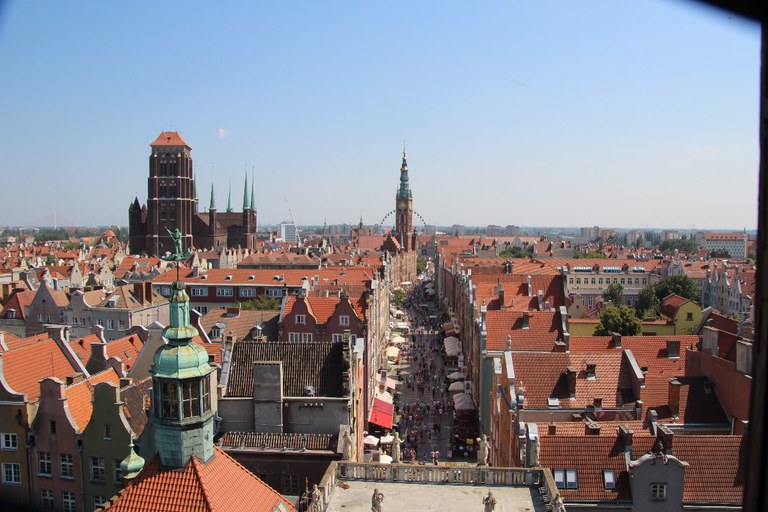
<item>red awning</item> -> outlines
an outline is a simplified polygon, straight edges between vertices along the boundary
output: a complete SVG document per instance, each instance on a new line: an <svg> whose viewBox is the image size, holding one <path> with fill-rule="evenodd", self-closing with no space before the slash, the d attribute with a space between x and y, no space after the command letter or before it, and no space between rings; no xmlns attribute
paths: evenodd
<svg viewBox="0 0 768 512"><path fill-rule="evenodd" d="M394 408L393 404L384 401L379 399L374 399L373 407L369 421L382 427L392 429L392 423Z"/></svg>

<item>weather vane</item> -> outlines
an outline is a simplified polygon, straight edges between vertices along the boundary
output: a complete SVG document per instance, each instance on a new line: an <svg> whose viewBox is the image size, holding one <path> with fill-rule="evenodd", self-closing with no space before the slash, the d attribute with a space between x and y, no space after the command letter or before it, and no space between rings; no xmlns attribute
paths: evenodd
<svg viewBox="0 0 768 512"><path fill-rule="evenodd" d="M191 250L183 251L182 244L182 234L178 228L171 232L166 226L166 230L173 241L174 247L174 252L166 256L161 257L162 260L167 261L172 261L176 262L177 280L179 280L180 265L179 262L185 260L191 256Z"/></svg>

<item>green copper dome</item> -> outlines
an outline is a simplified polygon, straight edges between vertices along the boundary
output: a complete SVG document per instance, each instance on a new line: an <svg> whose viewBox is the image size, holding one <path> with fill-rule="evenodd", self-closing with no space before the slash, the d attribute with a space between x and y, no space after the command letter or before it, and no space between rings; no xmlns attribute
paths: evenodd
<svg viewBox="0 0 768 512"><path fill-rule="evenodd" d="M206 376L214 370L208 363L209 358L207 352L200 344L192 342L191 338L198 335L198 330L189 323L189 298L185 291L185 284L179 280L172 284L172 294L170 302L170 326L164 329L162 335L170 342L166 345L161 347L154 353L154 363L149 372L155 377L171 379L183 379Z"/></svg>
<svg viewBox="0 0 768 512"><path fill-rule="evenodd" d="M133 442L130 443L130 451L127 457L120 462L120 470L124 478L129 479L134 478L143 468L145 464L145 460L134 451Z"/></svg>

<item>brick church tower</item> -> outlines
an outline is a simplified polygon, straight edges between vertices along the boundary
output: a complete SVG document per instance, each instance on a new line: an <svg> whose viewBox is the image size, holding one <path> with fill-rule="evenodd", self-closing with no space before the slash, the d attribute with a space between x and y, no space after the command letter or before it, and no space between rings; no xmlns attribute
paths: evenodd
<svg viewBox="0 0 768 512"><path fill-rule="evenodd" d="M415 250L413 242L413 199L409 183L406 151L404 148L400 178L400 185L396 195L396 206L395 210L396 216L395 230L401 247L406 251Z"/></svg>

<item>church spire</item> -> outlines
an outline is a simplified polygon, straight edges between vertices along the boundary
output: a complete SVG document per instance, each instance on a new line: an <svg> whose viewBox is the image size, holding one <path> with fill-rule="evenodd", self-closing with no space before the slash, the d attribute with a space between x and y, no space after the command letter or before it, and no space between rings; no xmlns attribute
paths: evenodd
<svg viewBox="0 0 768 512"><path fill-rule="evenodd" d="M255 165L252 170L252 174L250 198L250 207L251 211L255 211L255 196L254 192L255 172Z"/></svg>
<svg viewBox="0 0 768 512"><path fill-rule="evenodd" d="M401 169L400 183L400 187L398 191L398 196L404 198L411 197L411 192L409 184L407 158L405 143L404 144L403 151L403 155Z"/></svg>
<svg viewBox="0 0 768 512"><path fill-rule="evenodd" d="M227 213L231 213L233 209L232 206L231 184L231 179L230 178L229 186L228 197L228 201L226 211Z"/></svg>
<svg viewBox="0 0 768 512"><path fill-rule="evenodd" d="M243 207L243 211L247 210L249 208L248 187L247 171L246 170L245 177L244 190Z"/></svg>
<svg viewBox="0 0 768 512"><path fill-rule="evenodd" d="M210 201L209 206L209 210L215 210L216 208L215 202L214 185L212 181L211 186Z"/></svg>

